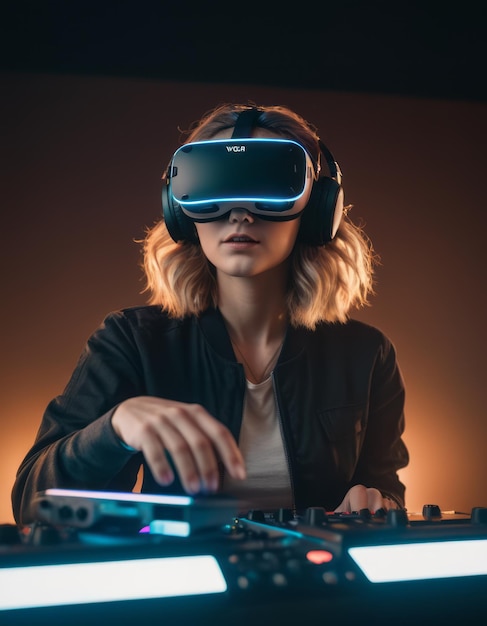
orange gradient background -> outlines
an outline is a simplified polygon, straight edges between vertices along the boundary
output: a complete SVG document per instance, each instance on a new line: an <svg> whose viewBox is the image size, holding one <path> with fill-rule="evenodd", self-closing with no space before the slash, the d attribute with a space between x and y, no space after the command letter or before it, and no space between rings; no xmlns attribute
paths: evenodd
<svg viewBox="0 0 487 626"><path fill-rule="evenodd" d="M356 317L382 328L395 344L407 387L407 427L405 436L412 462L400 475L407 486L407 507L416 512L426 503L438 504L445 510L470 511L473 506L487 506L486 326L487 319L485 254L487 226L485 192L486 106L482 103L238 85L167 83L158 81L7 73L1 77L4 87L2 161L2 331L0 407L1 415L0 460L0 523L12 522L10 492L18 465L32 443L44 409L50 399L62 391L87 338L109 311L145 302L139 247L135 242L160 215L160 176L180 139L178 127L184 128L213 106L229 100L288 105L317 126L322 138L333 152L343 170L346 201L354 205L351 218L364 222L383 264L377 270L376 297Z"/></svg>

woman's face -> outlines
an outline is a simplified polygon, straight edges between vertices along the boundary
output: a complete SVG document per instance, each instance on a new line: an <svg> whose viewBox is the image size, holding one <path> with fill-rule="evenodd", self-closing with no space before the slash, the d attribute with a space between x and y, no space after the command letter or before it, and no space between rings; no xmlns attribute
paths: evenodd
<svg viewBox="0 0 487 626"><path fill-rule="evenodd" d="M288 258L294 246L300 225L300 218L281 222L265 220L254 216L246 210L237 208L232 210L221 219L215 221L195 224L202 249L206 257L216 268L218 272L238 277L252 277L282 266ZM277 135L264 129L257 129L252 136L259 137L276 137ZM230 138L232 129L217 134L214 139Z"/></svg>

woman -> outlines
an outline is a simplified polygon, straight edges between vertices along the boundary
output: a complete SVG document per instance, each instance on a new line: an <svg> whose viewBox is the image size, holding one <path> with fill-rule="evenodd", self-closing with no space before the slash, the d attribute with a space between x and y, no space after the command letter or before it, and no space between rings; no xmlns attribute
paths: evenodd
<svg viewBox="0 0 487 626"><path fill-rule="evenodd" d="M204 494L229 493L255 508L270 510L288 506L298 511L314 505L337 511L404 507L404 488L396 473L409 459L402 437L404 426L404 388L392 343L377 329L349 318L351 308L363 306L372 292L374 253L368 238L344 213L340 171L330 152L305 120L288 108L223 105L206 114L187 136L183 153L176 152L166 173L163 195L163 219L148 231L144 244L144 265L151 304L112 313L92 336L63 394L48 404L35 442L20 467L13 491L13 511L19 524L35 519L29 506L37 491L52 487L132 491L141 463L144 467L143 492ZM175 193L188 153L221 145L231 152L269 149L271 155L283 146L302 153L306 177L301 195L282 207L267 202L244 202L226 195L209 219ZM253 186L246 170L229 164L241 184Z"/></svg>

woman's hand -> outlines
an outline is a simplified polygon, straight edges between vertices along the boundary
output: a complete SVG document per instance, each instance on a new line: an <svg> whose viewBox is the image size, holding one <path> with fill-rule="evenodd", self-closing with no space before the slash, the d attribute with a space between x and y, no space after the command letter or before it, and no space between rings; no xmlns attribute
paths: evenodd
<svg viewBox="0 0 487 626"><path fill-rule="evenodd" d="M352 512L359 511L363 509L369 509L369 511L374 512L381 508L385 510L393 508L398 508L396 503L390 499L382 496L381 492L374 488L368 488L362 485L355 485L348 491L340 505L335 510L335 512Z"/></svg>
<svg viewBox="0 0 487 626"><path fill-rule="evenodd" d="M155 479L162 485L169 485L175 478L165 452L170 453L186 493L193 494L203 491L216 492L219 486L218 460L220 460L233 479L244 479L246 475L244 462L240 451L230 431L207 412L201 405L185 403L147 396L141 396L126 400L119 405L112 416L112 425L118 437L129 446L142 452Z"/></svg>

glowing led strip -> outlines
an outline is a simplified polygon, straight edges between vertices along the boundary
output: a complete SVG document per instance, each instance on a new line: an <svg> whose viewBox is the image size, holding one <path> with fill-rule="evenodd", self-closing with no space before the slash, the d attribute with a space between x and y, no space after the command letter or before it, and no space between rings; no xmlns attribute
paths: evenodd
<svg viewBox="0 0 487 626"><path fill-rule="evenodd" d="M288 196L280 198L272 198L249 195L244 197L225 196L192 201L176 198L173 193L174 200L183 207L188 207L188 208L200 205L205 205L210 203L214 203L216 204L226 202L258 202L279 204L293 202L301 198L305 194L306 188L300 194L293 196Z"/></svg>
<svg viewBox="0 0 487 626"><path fill-rule="evenodd" d="M446 541L402 544L398 545L365 546L349 548L348 552L369 580L375 583L433 579L487 575L487 538L478 540Z"/></svg>
<svg viewBox="0 0 487 626"><path fill-rule="evenodd" d="M103 562L63 564L9 568L0 568L0 610L7 610L131 600L217 593L225 592L227 588L226 582L218 563L212 555L126 560Z"/></svg>
<svg viewBox="0 0 487 626"><path fill-rule="evenodd" d="M184 505L189 505L193 503L194 499L188 496L164 495L136 493L116 492L81 490L59 489L52 489L46 490L45 494L51 496L59 496L88 498L96 502L101 499L117 501L139 502L153 504Z"/></svg>

